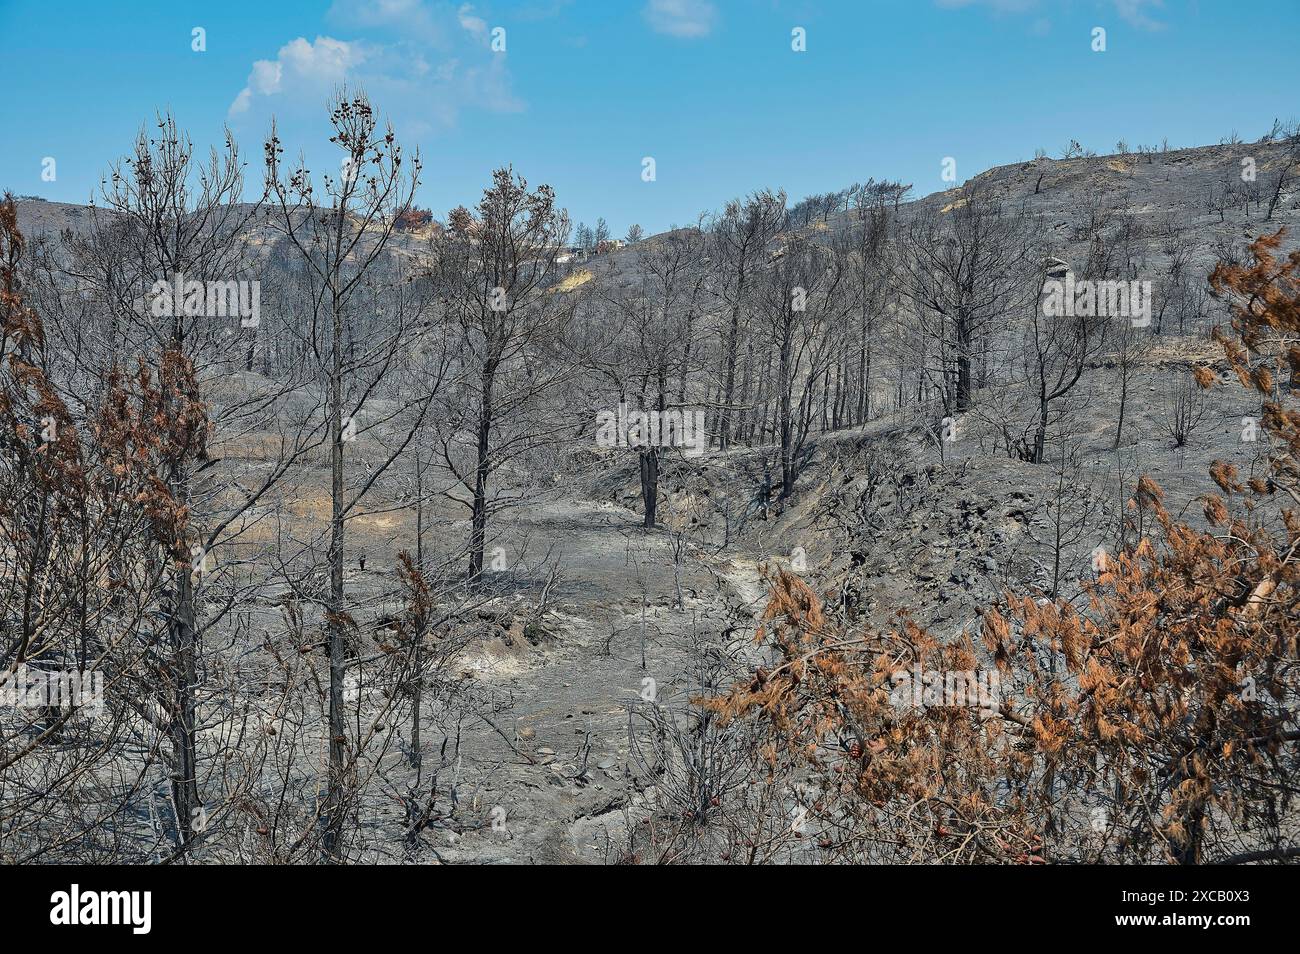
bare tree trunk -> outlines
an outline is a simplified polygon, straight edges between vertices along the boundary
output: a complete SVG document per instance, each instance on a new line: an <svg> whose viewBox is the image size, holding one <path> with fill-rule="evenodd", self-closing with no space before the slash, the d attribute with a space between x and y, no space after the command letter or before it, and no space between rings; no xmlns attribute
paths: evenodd
<svg viewBox="0 0 1300 954"><path fill-rule="evenodd" d="M746 353L742 366L739 391L735 396L736 403L741 406L736 419L734 436L737 441L743 441L747 426L752 417L753 411L750 405L749 397L750 393L753 361L753 344L751 340L746 346Z"/></svg>
<svg viewBox="0 0 1300 954"><path fill-rule="evenodd" d="M414 640L412 665L415 677L412 695L410 763L415 772L417 784L421 776L421 730L423 675L423 643L426 627L426 621L422 612L417 620L413 635ZM416 567L418 572L424 574L423 522L424 518L424 503L423 460L417 448L414 460L416 484Z"/></svg>
<svg viewBox="0 0 1300 954"><path fill-rule="evenodd" d="M484 369L482 377L482 402L478 421L476 467L471 512L471 529L469 579L474 583L481 578L483 568L487 519L486 488L490 470L490 437L493 420L493 389L496 371L495 362L490 359Z"/></svg>
<svg viewBox="0 0 1300 954"><path fill-rule="evenodd" d="M1038 421L1035 433L1033 456L1033 463L1038 464L1044 461L1045 443L1049 414L1049 402L1045 382L1040 382L1039 397L1039 410Z"/></svg>
<svg viewBox="0 0 1300 954"><path fill-rule="evenodd" d="M786 499L793 490L794 475L791 457L792 427L792 412L790 370L790 355L789 324L780 345L778 368L778 398L782 481L780 497Z"/></svg>
<svg viewBox="0 0 1300 954"><path fill-rule="evenodd" d="M1127 397L1129 382L1129 374L1126 367L1121 370L1121 388L1116 435L1114 441L1113 449L1117 449L1120 447L1126 411Z"/></svg>
<svg viewBox="0 0 1300 954"><path fill-rule="evenodd" d="M643 525L645 529L653 529L656 524L657 498L657 487L659 464L658 449L653 447L640 453L640 476L644 510L644 521Z"/></svg>
<svg viewBox="0 0 1300 954"><path fill-rule="evenodd" d="M957 349L956 360L957 367L956 382L956 409L960 411L967 410L971 402L972 379L971 368L971 331L969 317L959 312L956 324Z"/></svg>
<svg viewBox="0 0 1300 954"><path fill-rule="evenodd" d="M333 326L330 383L331 471L331 530L327 559L330 575L330 586L326 609L326 622L330 673L328 709L328 758L327 789L323 820L322 857L327 864L336 861L343 823L343 778L346 742L343 706L345 651L343 623L344 581L343 419L343 381L342 304L335 293L332 311Z"/></svg>
<svg viewBox="0 0 1300 954"><path fill-rule="evenodd" d="M724 350L725 372L725 380L722 398L722 410L719 440L719 449L724 450L731 445L731 425L732 405L735 389L736 367L736 346L738 337L741 307L740 300L744 285L744 272L741 268L736 302L733 307Z"/></svg>
<svg viewBox="0 0 1300 954"><path fill-rule="evenodd" d="M197 758L195 734L195 690L197 679L196 619L193 586L189 573L182 569L177 572L173 606L167 623L174 655L168 668L173 682L173 707L169 727L173 751L173 759L171 787L179 844L184 846L189 844L194 834L193 823L201 804L197 787Z"/></svg>

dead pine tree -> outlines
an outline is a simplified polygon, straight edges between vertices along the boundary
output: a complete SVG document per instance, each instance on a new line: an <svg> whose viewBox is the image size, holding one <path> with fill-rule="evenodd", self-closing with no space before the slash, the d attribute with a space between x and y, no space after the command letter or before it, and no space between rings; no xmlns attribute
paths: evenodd
<svg viewBox="0 0 1300 954"><path fill-rule="evenodd" d="M141 357L138 369L119 364L119 354L91 351L82 357L120 397L120 418L141 414L140 425L147 427L151 412L171 439L144 456L176 503L176 518L158 527L156 540L168 568L157 596L166 622L166 648L151 687L167 717L171 753L170 784L177 848L182 854L190 849L196 819L205 811L200 791L197 698L200 686L200 623L197 592L210 566L216 533L206 534L196 516L211 516L211 490L202 479L214 426L200 392L199 375L222 367L236 355L239 340L223 336L229 327L209 314L211 293L196 311L170 293L175 281L226 281L245 270L241 234L257 214L260 204L239 205L244 183L239 152L228 131L222 151L214 151L207 165L194 161L192 142L168 113L140 132L127 159L112 166L100 189L103 212L94 214L88 235L66 239L70 276L102 296L101 302L122 315L120 347Z"/></svg>
<svg viewBox="0 0 1300 954"><path fill-rule="evenodd" d="M324 604L324 625L329 663L328 698L328 764L325 795L320 810L320 851L323 862L341 861L344 847L341 843L348 802L346 790L349 751L343 699L348 630L352 623L345 597L345 531L348 514L411 439L423 416L418 415L395 450L370 471L360 488L348 487L344 450L363 430L359 415L361 404L409 342L400 315L395 326L358 352L356 343L361 337L356 326L370 275L379 265L401 215L410 209L421 169L418 154L408 163L390 126L381 128L367 96L342 90L330 105L331 140L341 151L338 175L323 175L320 190L302 161L289 170L282 166L282 150L274 125L265 146L266 185L272 208L267 223L286 238L302 263L311 326L318 336L313 342L324 390L330 453L330 517L327 556L329 582ZM428 395L411 402L427 411Z"/></svg>
<svg viewBox="0 0 1300 954"><path fill-rule="evenodd" d="M731 200L711 225L710 235L714 265L713 292L726 306L727 320L719 344L720 370L720 391L718 403L721 411L718 448L725 450L732 443L736 394L736 367L739 342L742 334L742 317L748 308L750 288L754 275L769 258L768 245L775 239L787 219L786 196L783 192L759 191L745 199Z"/></svg>
<svg viewBox="0 0 1300 954"><path fill-rule="evenodd" d="M567 213L556 206L554 191L546 184L530 191L526 181L508 168L499 168L473 213L461 206L449 213L448 224L431 245L430 276L438 288L447 328L457 335L459 362L465 370L460 387L439 407L446 426L440 435L442 458L457 480L450 496L470 511L469 580L476 584L482 575L489 519L505 503L493 497L491 479L505 466L558 441L568 427L567 416L535 413L539 402L569 376L573 364L557 347L576 302L552 287L556 259L569 229Z"/></svg>

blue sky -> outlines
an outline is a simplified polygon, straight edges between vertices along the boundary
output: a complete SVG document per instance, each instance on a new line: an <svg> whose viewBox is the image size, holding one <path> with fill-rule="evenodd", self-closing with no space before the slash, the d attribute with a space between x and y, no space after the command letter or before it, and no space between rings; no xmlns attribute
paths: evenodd
<svg viewBox="0 0 1300 954"><path fill-rule="evenodd" d="M256 182L263 138L274 113L288 155L304 152L312 169L334 171L339 160L327 141L325 101L339 81L363 85L406 145L420 147L425 169L419 200L441 218L454 204L473 204L496 165L510 163L532 183L550 182L576 222L604 216L617 235L635 221L651 232L686 223L730 197L764 187L784 187L793 197L838 189L871 176L903 179L923 194L947 187L940 177L942 158L954 157L960 181L992 165L1028 159L1040 145L1055 156L1073 138L1102 153L1117 142L1195 145L1217 142L1235 130L1249 140L1264 133L1274 117L1298 117L1300 0L736 0L535 0L436 3L425 0L271 0L210 3L0 0L0 47L8 87L1 103L0 189L84 203L110 160L124 154L141 123L169 107L203 150L230 124ZM43 158L56 158L56 182L41 181ZM793 28L806 30L806 51L791 50ZM656 159L656 181L640 177L645 156ZM1092 30L1106 29L1106 51L1093 52ZM192 51L193 28L205 30L206 52ZM495 27L505 28L505 53L491 50Z"/></svg>

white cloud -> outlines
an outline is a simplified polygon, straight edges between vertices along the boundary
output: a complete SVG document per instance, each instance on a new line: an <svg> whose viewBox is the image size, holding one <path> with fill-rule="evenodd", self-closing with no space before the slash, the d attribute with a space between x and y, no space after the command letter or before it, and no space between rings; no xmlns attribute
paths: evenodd
<svg viewBox="0 0 1300 954"><path fill-rule="evenodd" d="M272 97L286 93L295 94L301 92L316 93L342 83L352 69L365 61L368 55L364 44L338 40L331 37L318 36L312 43L300 36L280 48L276 60L259 60L254 63L246 84L232 103L229 112L233 115L246 112L256 97Z"/></svg>
<svg viewBox="0 0 1300 954"><path fill-rule="evenodd" d="M248 81L248 86L251 91L267 95L280 91L283 74L283 66L278 60L274 62L264 60L255 62ZM303 42L300 38L299 42Z"/></svg>
<svg viewBox="0 0 1300 954"><path fill-rule="evenodd" d="M649 0L642 12L650 26L657 32L684 38L698 38L710 34L716 19L716 10L709 0Z"/></svg>
<svg viewBox="0 0 1300 954"><path fill-rule="evenodd" d="M1155 32L1164 28L1166 24L1150 16L1147 11L1164 10L1164 0L1109 0L1118 16L1132 27ZM1040 9L1039 0L935 0L938 7L948 9L959 9L976 6L983 7L1000 14L1020 14ZM1033 32L1040 35L1050 30L1050 21L1040 15L1033 25Z"/></svg>
<svg viewBox="0 0 1300 954"><path fill-rule="evenodd" d="M506 57L487 49L488 23L470 3L433 5L411 0L338 0L330 14L351 24L364 38L343 40L321 35L311 42L301 36L283 45L273 59L257 60L227 110L231 119L249 123L265 120L273 113L285 121L292 113L304 117L317 116L339 86L365 90L379 108L405 129L435 129L455 126L463 109L500 113L521 111L525 104L514 94Z"/></svg>
<svg viewBox="0 0 1300 954"><path fill-rule="evenodd" d="M421 0L335 0L327 14L327 18L332 22L346 26L371 29L388 28L425 41L441 44L446 40L445 32L439 24L433 11Z"/></svg>
<svg viewBox="0 0 1300 954"><path fill-rule="evenodd" d="M457 14L459 25L477 39L486 40L488 28L486 21L473 13L473 4L465 3L459 9Z"/></svg>
<svg viewBox="0 0 1300 954"><path fill-rule="evenodd" d="M1164 29L1165 24L1148 15L1147 11L1163 9L1165 0L1112 0L1115 11L1126 23L1139 29L1154 30ZM981 6L998 13L1011 14L1026 13L1039 8L1039 0L934 0L939 7L949 9L959 9L974 6ZM1046 19L1040 17L1035 24L1035 32L1045 30Z"/></svg>
<svg viewBox="0 0 1300 954"><path fill-rule="evenodd" d="M1147 9L1156 10L1164 8L1163 0L1115 0L1115 5L1118 13L1124 21L1137 28L1152 31L1162 30L1166 24L1155 19L1147 14Z"/></svg>

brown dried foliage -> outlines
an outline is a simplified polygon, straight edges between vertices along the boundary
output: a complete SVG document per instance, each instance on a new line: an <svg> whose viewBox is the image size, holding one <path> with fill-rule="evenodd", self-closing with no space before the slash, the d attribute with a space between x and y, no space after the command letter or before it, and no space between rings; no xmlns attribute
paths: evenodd
<svg viewBox="0 0 1300 954"><path fill-rule="evenodd" d="M1142 477L1131 505L1153 531L1129 553L1112 557L1085 590L1085 606L1014 593L984 612L982 642L940 640L902 616L896 631L853 633L798 576L776 571L758 639L777 651L781 663L703 704L731 719L754 719L766 729L768 768L790 783L818 786L818 847L825 860L1202 862L1278 860L1300 856L1293 805L1297 739L1300 518L1292 502L1300 502L1300 413L1274 382L1300 383L1300 284L1300 251L1278 258L1282 232L1255 241L1249 266L1220 265L1209 278L1215 293L1234 301L1233 334L1218 334L1240 383L1264 396L1262 426L1270 438L1269 477L1242 483L1234 466L1216 461L1210 474L1222 493L1203 498L1210 531L1194 529L1166 511L1163 491L1151 477ZM905 707L890 702L891 676L916 663L928 671L977 670L985 659L1001 673L1001 697L994 710L951 706ZM1265 498L1284 501L1273 520L1263 519Z"/></svg>

